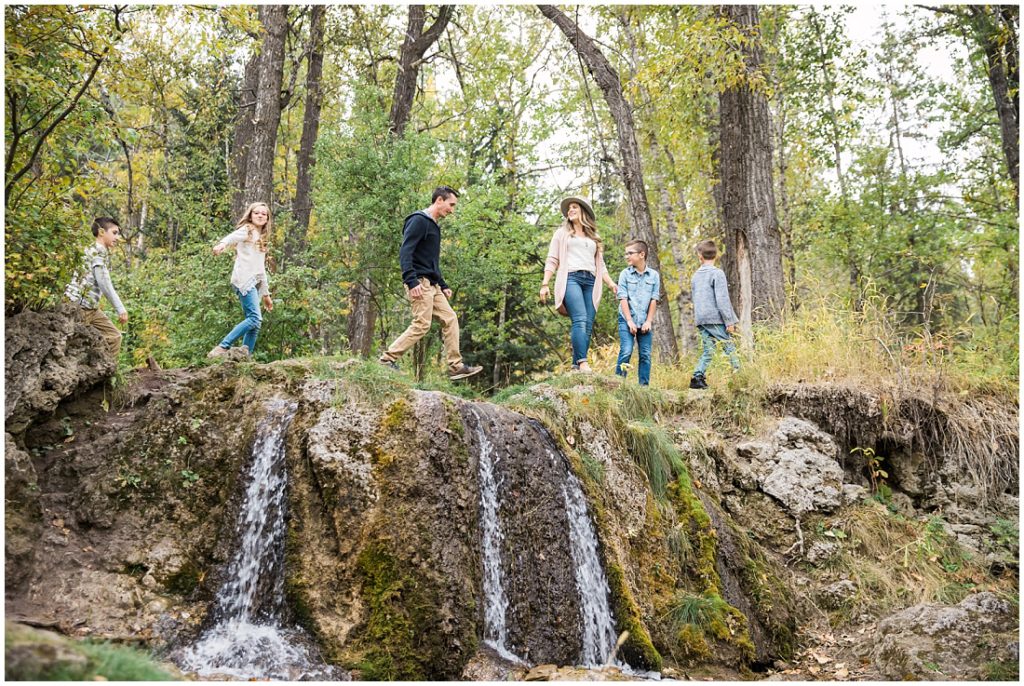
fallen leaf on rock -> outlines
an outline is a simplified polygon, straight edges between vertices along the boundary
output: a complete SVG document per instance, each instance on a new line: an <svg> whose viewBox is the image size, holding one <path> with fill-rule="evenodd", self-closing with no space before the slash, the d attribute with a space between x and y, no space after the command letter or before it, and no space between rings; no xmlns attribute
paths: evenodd
<svg viewBox="0 0 1024 686"><path fill-rule="evenodd" d="M839 669L835 671L835 676L840 679L846 679L849 675L849 671L846 669Z"/></svg>
<svg viewBox="0 0 1024 686"><path fill-rule="evenodd" d="M814 653L813 655L814 659L818 662L819 665L824 665L830 662L832 662L832 658Z"/></svg>

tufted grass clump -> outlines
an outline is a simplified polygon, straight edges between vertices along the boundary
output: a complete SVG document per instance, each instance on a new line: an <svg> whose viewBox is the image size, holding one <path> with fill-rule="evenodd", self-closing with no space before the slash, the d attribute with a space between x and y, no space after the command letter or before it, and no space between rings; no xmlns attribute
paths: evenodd
<svg viewBox="0 0 1024 686"><path fill-rule="evenodd" d="M621 435L628 453L646 475L652 491L658 499L664 499L668 483L678 477L687 473L687 468L680 454L665 431L651 420L626 422L622 428Z"/></svg>
<svg viewBox="0 0 1024 686"><path fill-rule="evenodd" d="M754 647L749 638L746 617L715 592L696 594L681 589L674 596L665 611L659 618L668 628L675 641L670 650L674 657L687 661L701 661L710 659L715 641L734 645L749 659L753 659Z"/></svg>
<svg viewBox="0 0 1024 686"><path fill-rule="evenodd" d="M724 622L725 616L731 606L717 594L707 593L699 595L679 590L666 611L663 617L677 633L687 623L706 631L716 622Z"/></svg>

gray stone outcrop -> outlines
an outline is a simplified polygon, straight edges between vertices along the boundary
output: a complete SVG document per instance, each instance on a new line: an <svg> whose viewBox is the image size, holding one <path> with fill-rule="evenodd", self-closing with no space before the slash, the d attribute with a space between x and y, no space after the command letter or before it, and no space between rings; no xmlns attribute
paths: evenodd
<svg viewBox="0 0 1024 686"><path fill-rule="evenodd" d="M1008 602L989 592L970 595L955 606L923 604L906 609L880 622L871 653L875 666L885 678L896 680L973 680L986 678L986 665L1015 661L1018 642L1015 612Z"/></svg>

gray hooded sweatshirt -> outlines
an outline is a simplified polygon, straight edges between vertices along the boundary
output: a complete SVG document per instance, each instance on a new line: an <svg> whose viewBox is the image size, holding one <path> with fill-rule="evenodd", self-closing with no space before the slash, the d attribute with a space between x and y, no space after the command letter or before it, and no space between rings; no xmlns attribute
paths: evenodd
<svg viewBox="0 0 1024 686"><path fill-rule="evenodd" d="M738 319L732 307L729 296L726 276L722 270L711 265L702 265L693 276L691 293L694 310L695 323L697 326L719 324L727 326L737 323Z"/></svg>

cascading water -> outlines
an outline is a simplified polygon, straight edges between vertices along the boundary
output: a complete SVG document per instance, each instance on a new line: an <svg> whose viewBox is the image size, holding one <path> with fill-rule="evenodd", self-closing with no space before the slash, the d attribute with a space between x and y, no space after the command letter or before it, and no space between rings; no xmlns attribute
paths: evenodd
<svg viewBox="0 0 1024 686"><path fill-rule="evenodd" d="M477 421L476 432L479 445L479 471L481 498L481 520L483 559L483 587L485 610L484 640L504 658L517 662L523 661L508 649L506 617L508 601L503 584L501 553L502 532L498 515L499 506L498 483L496 472L498 458L483 428L483 420L474 409L473 414Z"/></svg>
<svg viewBox="0 0 1024 686"><path fill-rule="evenodd" d="M523 664L551 663L602 666L615 651L616 635L607 580L601 564L599 544L580 483L572 473L569 462L542 424L517 414L482 405L469 405L463 415L474 441L478 460L483 610L483 641L503 658Z"/></svg>
<svg viewBox="0 0 1024 686"><path fill-rule="evenodd" d="M294 402L277 399L268 403L266 419L258 427L237 527L240 544L227 566L228 580L217 593L212 614L216 622L205 631L194 645L184 651L180 666L201 676L223 675L244 679L283 679L287 680L339 678L335 671L320 660L310 637L298 627L285 627L284 563L286 488L285 435L298 407Z"/></svg>
<svg viewBox="0 0 1024 686"><path fill-rule="evenodd" d="M580 483L570 471L562 488L570 532L571 553L575 566L576 580L580 595L583 630L583 643L581 664L587 666L602 666L614 650L616 641L615 624L609 601L609 586L598 555L598 543L595 531L587 512L586 503Z"/></svg>

